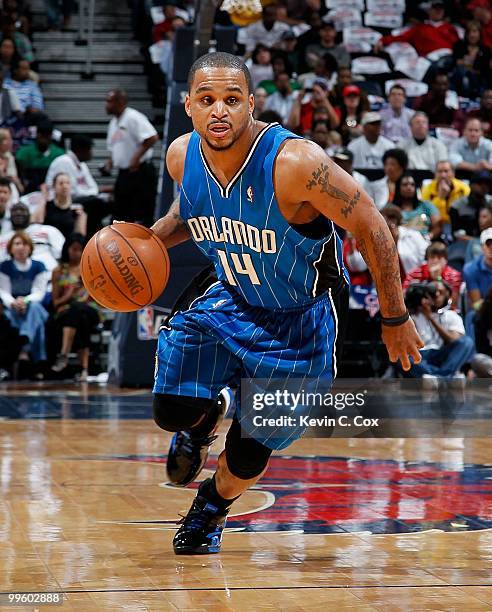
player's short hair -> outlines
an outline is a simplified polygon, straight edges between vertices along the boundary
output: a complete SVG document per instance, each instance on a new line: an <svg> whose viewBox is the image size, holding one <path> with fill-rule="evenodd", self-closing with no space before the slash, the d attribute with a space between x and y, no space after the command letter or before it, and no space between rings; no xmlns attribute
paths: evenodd
<svg viewBox="0 0 492 612"><path fill-rule="evenodd" d="M5 177L0 177L0 187L5 187L9 189L9 191L12 191L11 182L9 178Z"/></svg>
<svg viewBox="0 0 492 612"><path fill-rule="evenodd" d="M251 76L249 70L244 62L240 57L224 52L214 52L202 56L196 60L189 71L188 80L188 91L190 91L197 71L200 70L210 68L227 68L241 72L244 74L248 88L248 94L253 94L253 88Z"/></svg>
<svg viewBox="0 0 492 612"><path fill-rule="evenodd" d="M71 149L74 151L88 150L92 148L93 144L92 138L86 135L79 134L73 136L71 140Z"/></svg>
<svg viewBox="0 0 492 612"><path fill-rule="evenodd" d="M19 230L14 233L10 239L7 244L7 253L12 257L12 250L13 242L18 238L20 238L24 244L28 246L30 251L29 254L29 258L32 254L34 246L32 241L29 235L21 230Z"/></svg>

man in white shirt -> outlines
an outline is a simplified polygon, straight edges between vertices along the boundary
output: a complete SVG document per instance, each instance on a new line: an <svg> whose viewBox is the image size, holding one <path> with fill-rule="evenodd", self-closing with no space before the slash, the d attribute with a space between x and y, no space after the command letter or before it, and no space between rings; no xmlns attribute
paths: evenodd
<svg viewBox="0 0 492 612"><path fill-rule="evenodd" d="M101 196L102 193L112 191L112 187L104 187L100 190L86 163L92 158L92 139L84 135L76 135L71 140L71 149L65 154L53 160L49 167L45 181L49 189L53 189L54 179L59 174L67 174L71 180L73 202L82 204L88 216L87 229L87 239L102 227L101 220L112 212L107 200L107 196Z"/></svg>
<svg viewBox="0 0 492 612"><path fill-rule="evenodd" d="M127 93L119 88L108 92L106 99L106 112L113 117L109 123L107 137L107 147L111 154L111 159L106 162L106 169L110 170L114 167L118 169L118 174L114 190L115 210L114 215L120 220L125 221L138 222L148 226L152 225L154 220L154 211L157 188L157 173L152 162L153 152L153 146L159 139L157 132L145 115L135 109L127 106Z"/></svg>
<svg viewBox="0 0 492 612"><path fill-rule="evenodd" d="M19 202L11 207L11 216L12 230L8 232L0 234L0 261L6 260L9 256L7 252L7 245L10 239L17 230L23 230L31 239L33 243L33 247L32 259L42 262L50 274L58 264L65 239L62 233L55 227L48 225L36 223L29 224L30 214L27 205Z"/></svg>
<svg viewBox="0 0 492 612"><path fill-rule="evenodd" d="M372 112L368 112L363 115L361 122L363 129L363 135L355 139L348 145L348 149L354 154L354 160L353 164L356 169L363 170L383 170L383 156L386 151L394 147L393 143L382 135L381 137L381 117L378 113Z"/></svg>
<svg viewBox="0 0 492 612"><path fill-rule="evenodd" d="M408 168L412 170L425 170L434 173L437 163L448 159L448 152L444 143L433 137L429 136L429 121L427 115L422 112L416 112L410 122L410 127L412 134L411 138L403 140L399 143L398 148L405 150L408 156L409 162Z"/></svg>
<svg viewBox="0 0 492 612"><path fill-rule="evenodd" d="M262 8L262 19L248 26L241 28L238 33L237 40L238 44L245 46L246 54L250 55L255 48L257 44L261 43L269 47L279 42L283 33L291 29L289 25L283 22L277 21L277 5L271 4Z"/></svg>

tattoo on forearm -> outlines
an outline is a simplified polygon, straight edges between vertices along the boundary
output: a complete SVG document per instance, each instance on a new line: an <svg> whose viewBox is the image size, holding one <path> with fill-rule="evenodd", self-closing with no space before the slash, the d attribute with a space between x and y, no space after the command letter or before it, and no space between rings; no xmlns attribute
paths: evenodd
<svg viewBox="0 0 492 612"><path fill-rule="evenodd" d="M379 297L381 301L384 301L386 316L397 316L401 314L402 307L400 298L398 299L399 294L395 292L395 285L401 288L401 281L398 263L398 253L396 245L393 239L387 237L386 233L381 228L375 232L371 230L370 237L370 243L372 247L370 251L364 239L358 239L357 242L358 247L376 283ZM395 266L395 259L398 265Z"/></svg>
<svg viewBox="0 0 492 612"><path fill-rule="evenodd" d="M316 186L320 186L320 191L336 199L341 200L347 204L341 208L341 212L345 218L348 218L359 201L361 197L361 194L359 190L351 197L341 189L330 184L329 180L330 174L329 166L326 164L322 164L312 173L312 177L306 185L306 189L311 190Z"/></svg>

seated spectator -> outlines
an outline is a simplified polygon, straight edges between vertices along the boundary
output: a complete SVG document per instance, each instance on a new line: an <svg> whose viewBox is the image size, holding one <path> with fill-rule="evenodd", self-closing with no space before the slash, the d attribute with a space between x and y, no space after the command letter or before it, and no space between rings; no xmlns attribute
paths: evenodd
<svg viewBox="0 0 492 612"><path fill-rule="evenodd" d="M19 178L14 156L13 157L12 150L13 142L10 130L2 128L0 130L0 158L6 162L6 172L5 170L6 177L14 183L19 193L23 193L24 189L22 184Z"/></svg>
<svg viewBox="0 0 492 612"><path fill-rule="evenodd" d="M429 135L429 122L426 113L417 112L412 118L410 122L410 128L412 133L412 137L399 143L398 148L405 150L408 156L409 162L409 169L417 170L434 171L438 162L448 158L448 154L447 149L443 142Z"/></svg>
<svg viewBox="0 0 492 612"><path fill-rule="evenodd" d="M267 97L267 91L261 87L257 87L254 93L255 107L253 115L255 119L258 119L258 116L265 110L265 106Z"/></svg>
<svg viewBox="0 0 492 612"><path fill-rule="evenodd" d="M343 243L343 260L349 274L351 285L370 286L373 284L373 280L367 265L358 248L356 240L350 233L347 233Z"/></svg>
<svg viewBox="0 0 492 612"><path fill-rule="evenodd" d="M79 234L73 234L67 238L63 249L60 266L53 271L52 278L52 298L55 311L54 318L56 326L62 333L62 341L61 350L52 369L56 374L61 372L68 366L68 356L75 343L77 347L82 369L79 380L86 381L88 376L90 335L100 322L99 307L90 297L82 281L80 271L80 263L85 241L84 237Z"/></svg>
<svg viewBox="0 0 492 612"><path fill-rule="evenodd" d="M16 48L21 58L30 62L34 62L34 57L32 45L28 37L16 29L16 21L10 16L3 16L1 20L1 30L2 38L10 38L14 40Z"/></svg>
<svg viewBox="0 0 492 612"><path fill-rule="evenodd" d="M12 376L12 371L15 363L18 359L23 347L28 341L27 336L21 336L18 328L14 326L6 314L3 304L0 299L0 337L2 341L0 344L0 382Z"/></svg>
<svg viewBox="0 0 492 612"><path fill-rule="evenodd" d="M449 157L450 163L468 179L472 173L484 170L488 171L492 171L492 141L483 137L483 132L480 120L477 118L468 118L466 122L462 137L453 143L450 148Z"/></svg>
<svg viewBox="0 0 492 612"><path fill-rule="evenodd" d="M485 89L481 98L481 104L479 109L468 112L467 118L476 118L480 120L482 127L484 137L488 138L492 138L492 89Z"/></svg>
<svg viewBox="0 0 492 612"><path fill-rule="evenodd" d="M331 156L332 160L346 172L353 177L360 187L367 191L368 189L368 181L365 176L353 170L353 161L354 157L352 152L348 148L340 147L335 150Z"/></svg>
<svg viewBox="0 0 492 612"><path fill-rule="evenodd" d="M270 50L265 44L258 44L254 49L251 58L246 61L246 64L250 72L253 86L255 89L259 84L260 82L272 80L274 75L271 60L272 59Z"/></svg>
<svg viewBox="0 0 492 612"><path fill-rule="evenodd" d="M408 165L408 158L404 150L400 149L389 149L384 153L383 158L384 171L385 175L382 179L370 182L368 186L368 190L369 194L373 199L378 209L382 208L387 204L393 202L395 195L395 191L400 180Z"/></svg>
<svg viewBox="0 0 492 612"><path fill-rule="evenodd" d="M258 85L258 87L262 87L266 90L268 95L269 95L277 91L275 83L276 76L281 73L287 73L289 77L289 81L292 91L300 90L300 86L296 79L292 78L293 70L291 65L284 55L277 51L276 53L272 53L272 61L271 61L273 73L272 79L263 80Z"/></svg>
<svg viewBox="0 0 492 612"><path fill-rule="evenodd" d="M448 251L446 245L440 242L433 242L426 250L424 263L408 272L403 285L405 291L411 284L416 282L433 281L439 281L443 280L448 284L450 288L453 308L456 308L458 304L461 285L462 280L461 275L457 270L448 265Z"/></svg>
<svg viewBox="0 0 492 612"><path fill-rule="evenodd" d="M470 194L457 200L450 206L449 213L453 236L458 239L467 241L480 235L479 224L478 219L480 210L488 205L491 201L490 195L492 187L492 174L486 171L482 171L473 175L470 181Z"/></svg>
<svg viewBox="0 0 492 612"><path fill-rule="evenodd" d="M338 67L337 61L335 59L331 54L327 53L318 58L314 67L314 70L300 75L299 74L298 81L302 89L311 89L315 81L319 78L325 79L329 84L329 89L331 90L336 80L336 75Z"/></svg>
<svg viewBox="0 0 492 612"><path fill-rule="evenodd" d="M85 236L87 227L87 216L81 204L73 204L71 194L72 189L70 176L65 173L60 173L53 178L54 198L45 204L44 224L51 225L59 229L66 239L71 233L79 233Z"/></svg>
<svg viewBox="0 0 492 612"><path fill-rule="evenodd" d="M362 118L366 112L368 112L370 107L367 98L362 96L362 93L359 87L355 85L348 85L343 89L342 96L342 102L340 106L335 108L340 120L339 130L342 136L344 144L348 144L353 140L363 135Z"/></svg>
<svg viewBox="0 0 492 612"><path fill-rule="evenodd" d="M343 103L344 94L343 96L344 88L354 84L354 77L350 67L339 67L337 73L337 78L336 83L331 92L330 96L330 100L335 107L341 106ZM359 93L367 105L366 111L370 110L366 94L360 90Z"/></svg>
<svg viewBox="0 0 492 612"><path fill-rule="evenodd" d="M282 52L292 67L293 72L300 74L300 62L298 46L298 39L293 30L289 29L282 34L279 41L274 47Z"/></svg>
<svg viewBox="0 0 492 612"><path fill-rule="evenodd" d="M422 188L422 199L430 202L435 205L439 212L442 221L445 225L450 223L449 210L454 201L469 195L470 191L470 187L465 183L455 178L453 167L449 161L441 161L437 162L435 179L431 182Z"/></svg>
<svg viewBox="0 0 492 612"><path fill-rule="evenodd" d="M464 325L460 315L451 309L450 304L451 289L444 281L437 281L430 284L426 293L420 298L420 287L415 298L420 302L418 306L409 305L409 309L417 330L424 343L424 347L421 351L422 361L418 364L413 364L410 370L406 376L423 379L424 388L437 389L440 378L459 380L465 386L465 377L461 372L461 368L470 361L474 353L474 341L466 335ZM407 295L407 302L411 299L411 287Z"/></svg>
<svg viewBox="0 0 492 612"><path fill-rule="evenodd" d="M482 252L480 241L480 237L472 238L466 242L465 258L464 263L466 264L480 256ZM480 234L487 229L492 228L492 204L488 204L480 209L478 217L478 225Z"/></svg>
<svg viewBox="0 0 492 612"><path fill-rule="evenodd" d="M314 114L317 109L322 108L328 112L331 130L339 126L339 118L329 99L328 83L322 79L317 79L313 85L313 91L309 99L305 100L305 93L302 89L298 94L292 107L292 110L287 123L287 127L292 130L303 135L311 132L314 120Z"/></svg>
<svg viewBox="0 0 492 612"><path fill-rule="evenodd" d="M48 31L59 31L61 25L64 30L70 27L73 6L73 2L70 0L62 0L62 3L58 0L44 0L47 20Z"/></svg>
<svg viewBox="0 0 492 612"><path fill-rule="evenodd" d="M467 293L470 304L474 311L479 310L485 297L492 287L492 227L483 231L480 236L480 240L482 251L481 255L464 266L463 275L466 285Z"/></svg>
<svg viewBox="0 0 492 612"><path fill-rule="evenodd" d="M393 148L393 143L381 135L381 117L378 113L368 112L363 115L361 123L363 131L363 135L351 142L348 147L354 155L354 167L359 170L368 170L383 169L383 156L386 151Z"/></svg>
<svg viewBox="0 0 492 612"><path fill-rule="evenodd" d="M48 122L42 122L37 127L37 134L34 142L21 146L18 150L16 156L19 172L27 193L38 190L45 179L48 168L54 159L64 154L64 150L52 142L53 125Z"/></svg>
<svg viewBox="0 0 492 612"><path fill-rule="evenodd" d="M12 66L12 76L4 79L4 87L5 87L15 92L20 103L21 112L30 114L34 113L38 113L44 110L44 101L43 96L39 87L34 81L30 79L30 63L26 60L20 59L17 63Z"/></svg>
<svg viewBox="0 0 492 612"><path fill-rule="evenodd" d="M48 279L48 275L44 264L31 259L33 248L32 240L23 232L16 232L8 243L7 250L10 256L8 260L0 263L0 297L6 309L7 316L14 326L18 328L21 335L28 337L28 344L24 346L19 358L23 360L29 360L29 354L34 363L46 360L45 337L45 325L48 315L41 303L45 296Z"/></svg>
<svg viewBox="0 0 492 612"><path fill-rule="evenodd" d="M461 111L451 108L447 104L447 96L449 89L449 79L446 73L438 72L434 77L431 86L430 91L426 94L416 99L413 107L418 111L425 112L428 118L431 127L435 127L442 126L447 127L451 126L460 129L463 122L463 117Z"/></svg>
<svg viewBox="0 0 492 612"><path fill-rule="evenodd" d="M350 55L343 44L336 44L337 31L333 21L328 20L323 23L319 31L319 42L310 45L306 48L305 57L306 63L313 68L319 58L328 53L332 55L340 67L349 67L351 63L351 59Z"/></svg>
<svg viewBox="0 0 492 612"><path fill-rule="evenodd" d="M485 297L481 306L477 313L475 320L475 339L476 353L471 362L472 369L479 378L492 378L492 291L492 287Z"/></svg>
<svg viewBox="0 0 492 612"><path fill-rule="evenodd" d="M433 2L430 7L429 12L429 20L424 23L418 23L408 29L401 34L383 36L375 47L376 52L395 42L405 42L412 45L420 56L426 56L432 52L441 49L448 49L452 50L454 45L458 41L459 36L455 27L445 20L445 7L444 2Z"/></svg>
<svg viewBox="0 0 492 612"><path fill-rule="evenodd" d="M473 18L481 24L482 36L482 42L486 47L491 48L492 46L492 9L489 0L473 0L467 4L467 11L473 11Z"/></svg>
<svg viewBox="0 0 492 612"><path fill-rule="evenodd" d="M21 105L16 93L16 92L6 87L3 75L0 72L0 126L8 126L13 121L21 116Z"/></svg>
<svg viewBox="0 0 492 612"><path fill-rule="evenodd" d="M241 28L238 33L237 40L238 44L245 46L246 55L250 56L257 44L261 44L271 47L280 41L281 37L284 32L290 31L290 26L277 20L277 15L278 7L274 3L263 7L262 15L262 19L248 26Z"/></svg>
<svg viewBox="0 0 492 612"><path fill-rule="evenodd" d="M428 246L427 242L420 233L415 230L402 226L403 217L400 208L391 204L389 204L380 211L385 219L395 242L396 243L400 261L400 273L402 282L404 282L407 273L424 263L425 259L425 254Z"/></svg>
<svg viewBox="0 0 492 612"><path fill-rule="evenodd" d="M419 199L415 181L411 173L405 172L397 183L393 203L401 209L403 218L402 225L420 232L426 239L435 240L440 234L441 228L439 212L433 204Z"/></svg>
<svg viewBox="0 0 492 612"><path fill-rule="evenodd" d="M11 195L10 180L0 177L0 235L7 233L11 231L12 227L10 216L10 207Z"/></svg>
<svg viewBox="0 0 492 612"><path fill-rule="evenodd" d="M19 202L12 206L10 211L12 230L6 233L0 233L0 262L8 257L7 246L15 232L22 231L31 238L33 245L32 258L44 264L47 271L51 272L58 264L65 238L58 229L50 225L35 223L30 223L30 212L26 204Z"/></svg>
<svg viewBox="0 0 492 612"><path fill-rule="evenodd" d="M410 121L415 112L406 106L406 92L403 86L396 84L391 87L388 97L389 105L381 110L380 113L382 120L382 135L395 143L411 137Z"/></svg>
<svg viewBox="0 0 492 612"><path fill-rule="evenodd" d="M15 41L11 38L3 38L0 44L0 63L2 71L5 77L11 76L11 69L12 65L18 61L20 57L15 46Z"/></svg>
<svg viewBox="0 0 492 612"><path fill-rule="evenodd" d="M62 173L69 175L71 182L71 194L74 203L82 204L87 216L87 234L89 238L102 227L102 219L112 213L105 194L113 190L111 186L99 188L89 169L87 162L91 160L93 142L91 137L83 136L74 136L71 140L71 150L54 160L49 167L46 177L46 185L51 189L54 183L54 177Z"/></svg>
<svg viewBox="0 0 492 612"><path fill-rule="evenodd" d="M268 96L265 105L265 110L272 110L278 113L282 118L282 124L285 125L289 118L297 95L292 90L288 73L284 72L276 75L274 80L276 89L275 93Z"/></svg>
<svg viewBox="0 0 492 612"><path fill-rule="evenodd" d="M479 22L475 21L471 21L467 23L464 39L456 42L453 49L453 60L455 68L452 77L453 89L461 96L474 99L478 97L482 88L482 80L488 73L491 67L492 55L492 51L482 44L481 26Z"/></svg>

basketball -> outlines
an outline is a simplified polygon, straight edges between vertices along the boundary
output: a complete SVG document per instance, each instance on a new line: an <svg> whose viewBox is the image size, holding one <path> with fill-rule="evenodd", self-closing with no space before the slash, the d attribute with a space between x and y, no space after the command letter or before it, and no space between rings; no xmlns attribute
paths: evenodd
<svg viewBox="0 0 492 612"><path fill-rule="evenodd" d="M119 223L103 228L92 237L85 247L81 261L81 274L84 285L93 299L104 307L121 312L135 311L151 303L160 296L168 281L170 268L168 253L163 243L152 231L141 225L133 223Z"/></svg>

